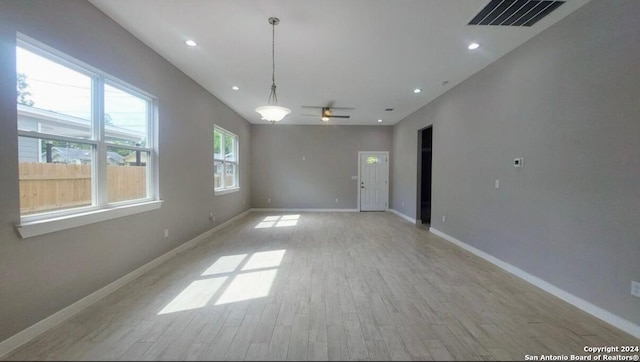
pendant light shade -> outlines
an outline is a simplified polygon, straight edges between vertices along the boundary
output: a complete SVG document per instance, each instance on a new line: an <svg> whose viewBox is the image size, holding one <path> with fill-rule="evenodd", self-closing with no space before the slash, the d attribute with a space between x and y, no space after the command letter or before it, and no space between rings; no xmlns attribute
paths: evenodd
<svg viewBox="0 0 640 362"><path fill-rule="evenodd" d="M279 19L271 16L268 20L272 27L272 82L271 91L268 102L269 105L258 107L254 110L261 115L263 119L271 122L272 124L281 120L292 111L291 110L277 105L277 100L275 78L275 26L279 23Z"/></svg>
<svg viewBox="0 0 640 362"><path fill-rule="evenodd" d="M264 119L269 121L273 123L281 120L292 111L287 108L275 105L268 105L264 106L258 107L254 110L259 113Z"/></svg>

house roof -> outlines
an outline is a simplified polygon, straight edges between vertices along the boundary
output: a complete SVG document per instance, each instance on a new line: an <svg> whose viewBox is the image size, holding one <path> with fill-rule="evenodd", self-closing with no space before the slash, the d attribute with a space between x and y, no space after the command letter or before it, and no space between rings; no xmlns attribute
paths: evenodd
<svg viewBox="0 0 640 362"><path fill-rule="evenodd" d="M83 161L91 161L92 157L92 152L89 150L80 149L76 148L56 147L52 147L52 157L60 157L66 161L66 162L70 162L74 160ZM107 157L110 163L121 164L124 162L123 157L117 153L109 151L107 153Z"/></svg>

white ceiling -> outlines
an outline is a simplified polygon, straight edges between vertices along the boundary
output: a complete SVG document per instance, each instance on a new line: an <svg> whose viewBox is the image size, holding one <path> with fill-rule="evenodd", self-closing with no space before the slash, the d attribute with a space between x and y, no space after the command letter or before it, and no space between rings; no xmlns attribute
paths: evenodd
<svg viewBox="0 0 640 362"><path fill-rule="evenodd" d="M323 106L332 101L334 107L352 107L356 109L345 111L334 110L332 114L349 114L351 119L332 119L327 123L350 125L393 125L470 76L585 4L590 0L570 0L532 27L478 26L466 25L489 0L104 0L91 0L92 3L250 122L257 124L267 123L253 109L267 103L271 84L271 27L267 19L273 15L282 21L276 28L275 43L277 93L279 104L293 110L280 124L321 124L320 118L300 115L321 111L301 108L302 105ZM482 47L473 51L466 49L470 42L478 42ZM198 42L198 47L188 47L183 43L187 38ZM413 94L414 88L424 89L420 94ZM385 112L384 108L394 108L393 112ZM233 91L231 86L238 86L241 90Z"/></svg>

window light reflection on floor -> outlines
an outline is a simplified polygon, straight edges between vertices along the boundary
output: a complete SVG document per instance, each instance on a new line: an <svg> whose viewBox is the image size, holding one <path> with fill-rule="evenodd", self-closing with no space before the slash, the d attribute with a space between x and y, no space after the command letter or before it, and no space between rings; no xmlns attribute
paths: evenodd
<svg viewBox="0 0 640 362"><path fill-rule="evenodd" d="M297 214L295 215L269 216L266 217L254 228L257 229L276 227L283 227L296 226L300 217L301 216Z"/></svg>
<svg viewBox="0 0 640 362"><path fill-rule="evenodd" d="M231 283L225 290L221 297L216 301L215 305L218 305L247 300L259 298L268 296L277 272L277 269L271 269L262 271L245 273L237 275Z"/></svg>
<svg viewBox="0 0 640 362"><path fill-rule="evenodd" d="M195 309L201 308L207 305L209 301L227 279L227 277L219 277L215 278L194 281L186 288L164 308L158 313L159 315Z"/></svg>
<svg viewBox="0 0 640 362"><path fill-rule="evenodd" d="M280 266L281 263L286 250L277 250L273 251L261 252L254 253L244 266L241 271L246 271L258 269L271 268Z"/></svg>
<svg viewBox="0 0 640 362"><path fill-rule="evenodd" d="M193 281L157 314L160 315L207 307L215 296L219 296L214 304L218 305L265 297L269 295L273 283L286 252L284 249L242 254L221 256L199 276L203 279Z"/></svg>
<svg viewBox="0 0 640 362"><path fill-rule="evenodd" d="M206 276L210 275L226 273L230 273L237 269L238 267L247 256L247 254L242 254L238 255L234 255L226 256L221 257L204 272L200 276Z"/></svg>

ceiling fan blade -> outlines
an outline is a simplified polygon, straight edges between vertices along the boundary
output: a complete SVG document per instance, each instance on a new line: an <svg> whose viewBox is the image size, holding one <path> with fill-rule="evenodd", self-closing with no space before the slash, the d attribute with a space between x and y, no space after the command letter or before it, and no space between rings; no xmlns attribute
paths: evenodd
<svg viewBox="0 0 640 362"><path fill-rule="evenodd" d="M324 108L325 107L313 106L301 106L301 108L305 108L318 109Z"/></svg>
<svg viewBox="0 0 640 362"><path fill-rule="evenodd" d="M333 118L343 118L347 119L351 117L350 116L344 115L331 115L328 117Z"/></svg>
<svg viewBox="0 0 640 362"><path fill-rule="evenodd" d="M353 110L356 108L346 107L328 107L332 110Z"/></svg>
<svg viewBox="0 0 640 362"><path fill-rule="evenodd" d="M301 114L299 115L306 116L321 117L321 115L307 114Z"/></svg>

